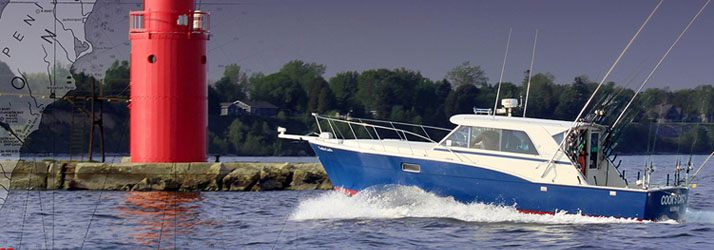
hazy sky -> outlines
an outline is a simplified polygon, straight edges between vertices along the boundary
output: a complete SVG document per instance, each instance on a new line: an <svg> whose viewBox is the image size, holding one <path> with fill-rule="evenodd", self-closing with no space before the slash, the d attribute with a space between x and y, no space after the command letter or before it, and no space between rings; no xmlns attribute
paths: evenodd
<svg viewBox="0 0 714 250"><path fill-rule="evenodd" d="M343 71L361 71L366 69L403 67L417 71L434 80L442 79L447 71L464 61L483 67L492 83L498 81L509 28L514 30L504 80L520 83L529 64L534 33L537 28L540 32L535 61L534 72L551 72L559 83L570 83L576 75L586 74L593 80L599 81L617 56L657 3L657 0L611 0L593 1L573 0L529 1L457 1L373 0L351 1L325 0L268 0L244 2L214 0L205 2L201 8L212 12L212 38L209 42L209 78L216 80L222 72L218 65L237 63L248 70L269 73L277 71L286 61L296 59L327 65L326 78ZM609 79L621 84L629 81L632 88L638 86L657 61L706 0L673 1L666 1ZM674 89L714 83L714 5L710 5L677 46L650 82L650 87L667 87Z"/></svg>

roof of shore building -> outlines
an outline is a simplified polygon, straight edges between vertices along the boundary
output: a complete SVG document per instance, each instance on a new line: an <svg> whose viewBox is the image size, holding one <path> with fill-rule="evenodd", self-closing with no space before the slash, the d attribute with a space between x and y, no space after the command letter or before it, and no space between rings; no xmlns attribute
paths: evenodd
<svg viewBox="0 0 714 250"><path fill-rule="evenodd" d="M224 102L219 104L222 106L228 106L232 104L234 104L238 105L239 103L243 103L244 105L249 106L255 108L266 108L273 109L273 108L277 109L278 107L268 102L264 101L252 101L244 100L246 101L239 100L237 100L233 102Z"/></svg>

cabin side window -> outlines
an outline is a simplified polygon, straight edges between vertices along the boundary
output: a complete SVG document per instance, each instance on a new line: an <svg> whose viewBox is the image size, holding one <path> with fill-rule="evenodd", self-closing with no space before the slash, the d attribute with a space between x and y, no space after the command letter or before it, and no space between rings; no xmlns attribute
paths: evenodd
<svg viewBox="0 0 714 250"><path fill-rule="evenodd" d="M500 129L480 127L461 126L445 140L443 146L454 147L459 147L477 149L506 152L528 154L538 155L533 143L527 134L523 131Z"/></svg>
<svg viewBox="0 0 714 250"><path fill-rule="evenodd" d="M471 127L466 126L462 126L444 141L445 146L454 147L468 147L468 143L469 135L471 131Z"/></svg>
<svg viewBox="0 0 714 250"><path fill-rule="evenodd" d="M503 130L502 134L502 138L501 151L507 152L529 154L538 155L538 154L532 142L529 137L526 133L522 131L510 130Z"/></svg>
<svg viewBox="0 0 714 250"><path fill-rule="evenodd" d="M564 133L566 132L562 132L552 136L555 141L560 145L560 143L562 143L564 137Z"/></svg>
<svg viewBox="0 0 714 250"><path fill-rule="evenodd" d="M471 132L469 143L470 147L471 148L488 150L499 151L501 147L501 136L502 130L500 129L485 128L479 127L472 127Z"/></svg>

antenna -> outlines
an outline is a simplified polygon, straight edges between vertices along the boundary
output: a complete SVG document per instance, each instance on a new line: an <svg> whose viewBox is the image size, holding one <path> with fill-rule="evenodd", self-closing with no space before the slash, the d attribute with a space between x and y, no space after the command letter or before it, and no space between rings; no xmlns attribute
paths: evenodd
<svg viewBox="0 0 714 250"><path fill-rule="evenodd" d="M538 36L538 29L536 29L532 53L532 55L529 72L527 83L527 88L526 97L524 105L523 115L524 119L526 116L528 101L530 87L532 74L533 70L534 60Z"/></svg>
<svg viewBox="0 0 714 250"><path fill-rule="evenodd" d="M512 33L512 28L509 28L509 33L507 41L505 53L503 62L502 69L499 80L498 85L497 93L494 104L494 111L493 116L495 116L499 97L502 80L505 68L506 62L507 57Z"/></svg>

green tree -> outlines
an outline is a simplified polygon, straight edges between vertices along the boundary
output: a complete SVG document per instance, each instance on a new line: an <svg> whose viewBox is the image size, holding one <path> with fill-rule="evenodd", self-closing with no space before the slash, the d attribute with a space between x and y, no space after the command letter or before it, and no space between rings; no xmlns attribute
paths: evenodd
<svg viewBox="0 0 714 250"><path fill-rule="evenodd" d="M377 95L380 90L379 88L384 85L385 79L393 73L386 69L375 69L371 70L367 70L361 73L358 78L358 85L357 96L360 101L367 111L371 111L376 108L377 100Z"/></svg>
<svg viewBox="0 0 714 250"><path fill-rule="evenodd" d="M129 63L126 61L115 61L106 71L105 73L103 94L106 96L129 96L130 90L129 92L130 72ZM91 84L90 88L88 92L91 93Z"/></svg>
<svg viewBox="0 0 714 250"><path fill-rule="evenodd" d="M226 136L231 144L232 144L234 148L237 151L243 148L243 138L244 140L243 123L239 120L241 119L234 119L233 121L228 128L227 134Z"/></svg>
<svg viewBox="0 0 714 250"><path fill-rule="evenodd" d="M642 116L642 120L649 121L653 121L662 116L663 111L661 105L667 103L670 98L670 94L667 90L655 88L650 88L641 93L639 98L640 98L643 107L647 108L646 115Z"/></svg>
<svg viewBox="0 0 714 250"><path fill-rule="evenodd" d="M436 85L430 81L420 80L413 88L409 102L406 106L410 106L416 113L421 114L425 114L434 110L436 104L437 99L436 92Z"/></svg>
<svg viewBox="0 0 714 250"><path fill-rule="evenodd" d="M249 83L248 78L246 72L241 71L241 67L235 64L230 64L225 67L223 77L213 84L219 96L221 102L232 102L236 100L245 100L247 96L246 94L248 90L252 88L251 84Z"/></svg>
<svg viewBox="0 0 714 250"><path fill-rule="evenodd" d="M357 106L361 104L357 99L358 84L359 72L342 72L333 77L329 81L329 85L335 96L336 107L340 112L345 113L353 110Z"/></svg>
<svg viewBox="0 0 714 250"><path fill-rule="evenodd" d="M223 138L216 136L212 136L211 142L212 142L209 146L209 151L215 153L225 154L229 152L230 145L226 139L227 138Z"/></svg>
<svg viewBox="0 0 714 250"><path fill-rule="evenodd" d="M324 73L326 68L323 64L310 63L306 63L300 60L293 60L283 65L279 72L286 75L290 79L295 82L299 83L302 88L304 92L308 92L311 84L316 78L321 77Z"/></svg>
<svg viewBox="0 0 714 250"><path fill-rule="evenodd" d="M433 83L429 80L425 78L418 72L401 68L391 71L385 69L365 71L360 76L358 80L358 95L366 107L369 107L377 112L377 117L381 119L388 119L391 115L392 107L396 105L400 105L406 110L410 110L416 106L421 106L426 105L423 101L414 95L415 91L432 96L433 90Z"/></svg>
<svg viewBox="0 0 714 250"><path fill-rule="evenodd" d="M329 84L321 77L317 77L319 78L314 79L309 90L308 95L308 107L307 111L313 113L311 112L316 112L323 113L318 111L318 107L320 104L320 96L323 90L325 89L329 90Z"/></svg>
<svg viewBox="0 0 714 250"><path fill-rule="evenodd" d="M418 93L422 89L426 89L425 92L433 92L432 85L433 87L433 81L423 77L420 72L409 70L404 68L394 69L394 73L387 78L387 87L391 88L396 95L395 104L404 106L406 109L410 109L415 106L424 104L423 99L419 99L415 98L415 93Z"/></svg>
<svg viewBox="0 0 714 250"><path fill-rule="evenodd" d="M392 88L381 86L380 91L376 93L376 100L374 106L376 113L376 118L385 120L389 118L391 115L392 108L395 102L394 101L396 97L394 91L393 93Z"/></svg>
<svg viewBox="0 0 714 250"><path fill-rule="evenodd" d="M446 77L452 84L453 88L455 89L462 85L468 84L473 85L480 87L487 85L488 78L485 76L485 72L478 66L471 66L469 61L466 61L447 72Z"/></svg>
<svg viewBox="0 0 714 250"><path fill-rule="evenodd" d="M451 85L449 81L445 79L441 81L436 83L435 86L434 102L429 102L433 107L432 111L427 111L434 115L423 115L424 120L427 124L435 126L445 127L452 126L448 123L449 118L445 112L446 100L449 95L453 92Z"/></svg>
<svg viewBox="0 0 714 250"><path fill-rule="evenodd" d="M691 146L694 152L702 153L706 152L710 152L712 146L709 140L708 140L710 132L705 128L702 126L698 126L696 127L690 131L692 137L697 138L692 142Z"/></svg>
<svg viewBox="0 0 714 250"><path fill-rule="evenodd" d="M287 120L287 116L284 111L279 111L276 116L277 119L281 122L286 122Z"/></svg>
<svg viewBox="0 0 714 250"><path fill-rule="evenodd" d="M89 95L91 92L91 82L94 81L98 84L100 82L93 77L89 75L84 72L74 73L73 76L75 85L75 89L71 91L71 92L67 94L68 96ZM9 68L7 75L13 75ZM106 82L103 87L106 88ZM106 90L103 94L107 94ZM128 91L126 94L128 95Z"/></svg>
<svg viewBox="0 0 714 250"><path fill-rule="evenodd" d="M590 96L590 93L586 84L587 79L584 77L576 77L574 83L570 85L565 87L564 90L560 96L560 99L558 105L555 110L554 116L559 119L566 120L574 120L579 113Z"/></svg>
<svg viewBox="0 0 714 250"><path fill-rule="evenodd" d="M553 112L559 101L559 93L558 91L559 87L554 82L554 75L547 73L537 73L531 79L531 87L528 99L527 117L546 118L553 118ZM527 79L524 79L524 84L527 83Z"/></svg>
<svg viewBox="0 0 714 250"><path fill-rule="evenodd" d="M251 126L249 134L247 135L243 144L240 150L240 154L245 155L257 155L255 156L267 155L274 151L269 148L262 145L271 145L270 140L266 139L266 135L272 135L267 138L273 138L272 130L266 121L261 122L263 123L256 122Z"/></svg>
<svg viewBox="0 0 714 250"><path fill-rule="evenodd" d="M220 95L216 90L214 86L210 85L208 87L207 97L208 99L208 114L211 115L219 115L220 113L221 107L220 102L221 104L221 99Z"/></svg>
<svg viewBox="0 0 714 250"><path fill-rule="evenodd" d="M696 93L694 97L694 104L697 108L696 110L699 116L699 120L703 122L711 122L712 118L714 114L714 86L710 85L700 85L695 88L694 91Z"/></svg>
<svg viewBox="0 0 714 250"><path fill-rule="evenodd" d="M258 78L254 88L251 94L252 99L257 100L261 100L269 102L284 110L291 110L297 112L303 112L307 110L307 95L298 82L292 80L286 74L278 72L267 76Z"/></svg>
<svg viewBox="0 0 714 250"><path fill-rule="evenodd" d="M328 112L328 111L333 109L335 101L334 96L332 92L329 87L328 87L320 89L320 93L318 99L318 103L317 112L323 114Z"/></svg>
<svg viewBox="0 0 714 250"><path fill-rule="evenodd" d="M475 102L479 93L479 89L473 85L469 84L465 84L458 87L455 91L450 93L446 100L445 108L445 112L449 117L456 114L468 114L473 113L473 107L475 106Z"/></svg>

